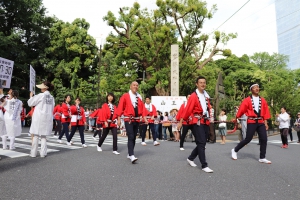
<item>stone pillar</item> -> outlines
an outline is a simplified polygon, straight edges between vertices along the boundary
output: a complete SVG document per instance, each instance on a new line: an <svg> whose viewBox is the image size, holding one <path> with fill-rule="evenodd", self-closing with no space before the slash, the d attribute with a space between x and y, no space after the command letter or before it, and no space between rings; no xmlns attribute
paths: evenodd
<svg viewBox="0 0 300 200"><path fill-rule="evenodd" d="M179 96L179 49L178 44L173 44L175 45L171 45L171 96Z"/></svg>

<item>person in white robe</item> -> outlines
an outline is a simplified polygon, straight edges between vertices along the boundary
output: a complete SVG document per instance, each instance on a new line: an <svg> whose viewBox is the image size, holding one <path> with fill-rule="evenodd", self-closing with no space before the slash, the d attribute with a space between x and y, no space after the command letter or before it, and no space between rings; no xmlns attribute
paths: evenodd
<svg viewBox="0 0 300 200"><path fill-rule="evenodd" d="M44 158L47 154L47 150L46 137L47 136L51 135L53 126L53 111L55 103L54 100L53 96L51 95L49 91L53 90L53 86L49 81L45 81L41 84L36 86L41 89L41 93L37 95L33 96L33 95L32 91L30 94L30 98L28 101L28 106L33 107L31 106L35 106L35 109L32 116L32 120L29 133L33 134L32 149L31 147L30 157L36 157L37 155L39 137L41 137L41 145L40 156Z"/></svg>
<svg viewBox="0 0 300 200"><path fill-rule="evenodd" d="M3 98L4 102L0 105L5 109L4 119L6 131L6 134L2 135L1 138L2 136L3 149L5 150L7 149L7 145L6 143L8 137L10 139L10 143L9 148L11 150L15 149L14 143L15 141L15 137L20 136L21 134L22 129L21 124L21 118L20 114L22 110L22 106L23 102L18 99L19 94L18 91L14 90L11 93L11 97L8 99Z"/></svg>
<svg viewBox="0 0 300 200"><path fill-rule="evenodd" d="M4 111L5 111L4 107L1 107L0 105L0 137L3 137L1 136L6 135L6 130L4 118ZM3 90L4 89L0 88L0 101L1 103L5 100L3 99L6 98L3 94ZM0 159L1 161L1 156Z"/></svg>

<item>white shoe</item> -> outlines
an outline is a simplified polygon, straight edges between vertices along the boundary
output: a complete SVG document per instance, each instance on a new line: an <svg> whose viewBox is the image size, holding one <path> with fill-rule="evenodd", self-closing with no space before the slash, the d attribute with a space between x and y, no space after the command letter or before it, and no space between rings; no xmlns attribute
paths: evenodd
<svg viewBox="0 0 300 200"><path fill-rule="evenodd" d="M121 154L119 152L115 151L113 151L113 154L117 155Z"/></svg>
<svg viewBox="0 0 300 200"><path fill-rule="evenodd" d="M48 155L42 155L39 157L44 158Z"/></svg>
<svg viewBox="0 0 300 200"><path fill-rule="evenodd" d="M130 159L131 159L132 164L133 164L139 159L137 158L136 158L133 154Z"/></svg>
<svg viewBox="0 0 300 200"><path fill-rule="evenodd" d="M82 147L86 148L88 146L86 144L82 144Z"/></svg>
<svg viewBox="0 0 300 200"><path fill-rule="evenodd" d="M69 142L72 144L74 144L74 142L72 141Z"/></svg>
<svg viewBox="0 0 300 200"><path fill-rule="evenodd" d="M58 136L57 135L53 135L53 138L58 138Z"/></svg>
<svg viewBox="0 0 300 200"><path fill-rule="evenodd" d="M160 145L160 143L156 141L154 141L153 145L156 146Z"/></svg>
<svg viewBox="0 0 300 200"><path fill-rule="evenodd" d="M148 145L144 142L140 143L144 146Z"/></svg>
<svg viewBox="0 0 300 200"><path fill-rule="evenodd" d="M181 151L186 150L184 148L180 148Z"/></svg>
<svg viewBox="0 0 300 200"><path fill-rule="evenodd" d="M63 144L62 140L58 139L57 142L61 144L62 142Z"/></svg>
<svg viewBox="0 0 300 200"><path fill-rule="evenodd" d="M271 164L271 161L270 161L265 158L263 159L259 159L259 161L260 163Z"/></svg>
<svg viewBox="0 0 300 200"><path fill-rule="evenodd" d="M202 168L203 171L209 173L213 173L213 170L208 167L204 167L206 168Z"/></svg>
<svg viewBox="0 0 300 200"><path fill-rule="evenodd" d="M188 159L187 158L187 163L188 161L189 165L193 167L197 167L197 165L193 162L195 161L192 161Z"/></svg>
<svg viewBox="0 0 300 200"><path fill-rule="evenodd" d="M234 149L231 150L231 155L233 160L237 160L237 151L236 153Z"/></svg>
<svg viewBox="0 0 300 200"><path fill-rule="evenodd" d="M96 142L98 139L97 138L93 136L93 138Z"/></svg>
<svg viewBox="0 0 300 200"><path fill-rule="evenodd" d="M14 147L12 147L8 150L13 150L17 148Z"/></svg>
<svg viewBox="0 0 300 200"><path fill-rule="evenodd" d="M69 142L67 142L65 143L69 146L73 145Z"/></svg>
<svg viewBox="0 0 300 200"><path fill-rule="evenodd" d="M102 152L102 148L97 145L97 151Z"/></svg>
<svg viewBox="0 0 300 200"><path fill-rule="evenodd" d="M128 153L127 158L130 159L131 159L131 155L130 157Z"/></svg>

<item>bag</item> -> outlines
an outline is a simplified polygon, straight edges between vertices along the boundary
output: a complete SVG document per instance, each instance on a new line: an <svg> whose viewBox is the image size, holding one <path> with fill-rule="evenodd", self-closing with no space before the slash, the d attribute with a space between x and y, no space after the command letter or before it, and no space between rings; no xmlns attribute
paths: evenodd
<svg viewBox="0 0 300 200"><path fill-rule="evenodd" d="M225 128L226 127L226 123L219 123L219 128Z"/></svg>
<svg viewBox="0 0 300 200"><path fill-rule="evenodd" d="M162 126L167 127L171 126L171 123L167 122L165 123L163 123Z"/></svg>

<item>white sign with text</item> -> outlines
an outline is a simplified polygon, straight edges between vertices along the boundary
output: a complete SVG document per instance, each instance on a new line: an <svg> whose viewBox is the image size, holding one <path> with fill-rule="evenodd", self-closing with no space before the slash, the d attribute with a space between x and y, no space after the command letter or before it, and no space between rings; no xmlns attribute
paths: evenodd
<svg viewBox="0 0 300 200"><path fill-rule="evenodd" d="M13 71L13 69L14 61L13 61L0 57L0 84L1 84L3 88L10 88L12 75Z"/></svg>
<svg viewBox="0 0 300 200"><path fill-rule="evenodd" d="M30 80L29 84L30 82L29 90L35 94L36 80L36 73L32 66L30 64Z"/></svg>
<svg viewBox="0 0 300 200"><path fill-rule="evenodd" d="M155 106L157 110L161 111L162 113L167 112L175 108L179 110L180 106L185 102L186 102L186 97L184 96L152 96L151 99L151 103Z"/></svg>

